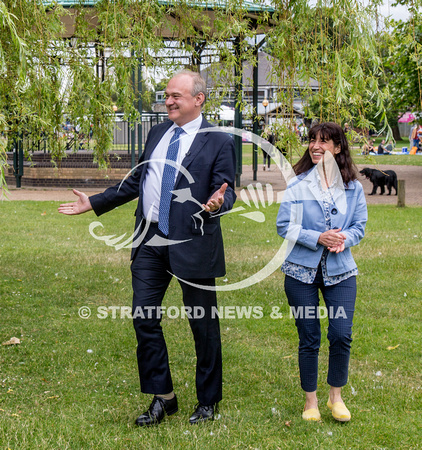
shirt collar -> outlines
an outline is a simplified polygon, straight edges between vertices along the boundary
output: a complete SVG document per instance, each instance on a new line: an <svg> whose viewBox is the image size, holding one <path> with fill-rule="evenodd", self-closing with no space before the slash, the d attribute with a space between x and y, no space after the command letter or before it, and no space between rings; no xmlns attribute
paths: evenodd
<svg viewBox="0 0 422 450"><path fill-rule="evenodd" d="M320 183L320 178L315 164L309 171L302 174L303 176L303 180L307 180L305 181ZM337 188L354 189L355 187L353 181L349 182L350 183L346 185L341 178L341 177L336 176L331 186L332 189Z"/></svg>
<svg viewBox="0 0 422 450"><path fill-rule="evenodd" d="M194 134L198 131L201 126L203 118L201 113L197 118L187 123L181 127L185 133L189 135ZM173 124L168 131L173 132L175 128L179 128L177 124L173 123Z"/></svg>

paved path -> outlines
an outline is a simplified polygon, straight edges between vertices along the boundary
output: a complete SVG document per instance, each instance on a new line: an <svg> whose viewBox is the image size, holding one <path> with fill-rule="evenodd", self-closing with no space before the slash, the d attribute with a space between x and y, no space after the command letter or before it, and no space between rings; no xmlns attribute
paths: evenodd
<svg viewBox="0 0 422 450"><path fill-rule="evenodd" d="M375 168L383 170L392 170L396 171L398 178L406 181L406 205L417 205L422 206L422 167L418 166L400 166L380 165ZM75 197L71 189L49 188L26 188L17 189L10 186L8 197L9 201L30 200L62 201L66 202L75 200ZM280 171L273 168L270 172L263 170L260 164L257 174L257 180L253 181L253 173L250 166L244 166L241 178L241 186L235 190L239 193L241 189L246 187L250 184L255 185L259 182L263 185L270 183L274 192L274 201L276 201L276 193L284 191L286 185ZM370 196L366 195L368 205L369 204L397 204L397 196L378 195ZM372 192L372 184L367 180L360 176L358 177L362 184L366 194ZM83 191L89 195L104 191L102 189L96 189L88 188ZM358 166L359 170L364 167L375 167L373 166Z"/></svg>

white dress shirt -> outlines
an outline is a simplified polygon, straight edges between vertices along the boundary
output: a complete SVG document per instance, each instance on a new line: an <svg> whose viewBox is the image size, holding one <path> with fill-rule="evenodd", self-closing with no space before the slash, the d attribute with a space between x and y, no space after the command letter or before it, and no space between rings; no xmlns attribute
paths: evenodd
<svg viewBox="0 0 422 450"><path fill-rule="evenodd" d="M168 147L175 130L178 126L174 123L163 136L156 147L153 151L148 162L147 171L143 186L143 213L146 218L151 208L152 208L151 222L158 222L159 206L161 195L161 184ZM197 133L202 123L202 114L197 118L181 127L185 133L180 134L178 155L176 161L179 166L188 152ZM179 171L176 168L175 179L176 179Z"/></svg>

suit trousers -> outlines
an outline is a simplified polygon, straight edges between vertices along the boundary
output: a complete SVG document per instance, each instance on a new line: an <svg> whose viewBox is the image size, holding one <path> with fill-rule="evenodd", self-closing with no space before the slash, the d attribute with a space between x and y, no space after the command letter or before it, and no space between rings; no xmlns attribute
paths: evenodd
<svg viewBox="0 0 422 450"><path fill-rule="evenodd" d="M353 276L334 285L324 286L323 279L320 265L313 284L307 284L286 275L285 280L285 291L296 322L299 338L299 366L302 389L306 392L312 392L317 389L318 367L318 357L321 338L320 320L318 316L319 296L318 291L321 290L327 310L321 312L320 315L328 315L329 324L327 337L329 341L329 363L327 381L330 386L341 387L347 383L351 344L353 319L356 296L356 277Z"/></svg>
<svg viewBox="0 0 422 450"><path fill-rule="evenodd" d="M141 389L142 393L159 394L167 394L174 390L170 371L168 354L161 324L162 313L160 309L164 296L172 277L172 271L169 260L168 246L150 246L145 244L156 234L165 237L158 228L157 224L151 224L144 240L137 251L131 265L133 293L133 322L138 343L137 356ZM203 289L179 281L182 289L184 305L194 339L197 359L196 370L196 387L198 401L204 405L210 405L218 403L222 398L222 361L220 329L218 316L215 312L217 308L216 291ZM195 279L185 280L199 285L215 286L215 278L209 279Z"/></svg>

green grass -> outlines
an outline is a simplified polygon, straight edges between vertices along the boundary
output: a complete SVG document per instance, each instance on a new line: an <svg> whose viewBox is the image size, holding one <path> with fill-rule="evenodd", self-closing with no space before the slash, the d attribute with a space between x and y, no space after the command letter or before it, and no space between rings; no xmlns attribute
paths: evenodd
<svg viewBox="0 0 422 450"><path fill-rule="evenodd" d="M356 164L364 164L373 166L380 165L399 165L418 166L422 166L422 155L373 155L360 155L360 149L353 148L353 159Z"/></svg>
<svg viewBox="0 0 422 450"><path fill-rule="evenodd" d="M260 319L221 319L224 366L224 399L220 406L221 419L193 428L187 421L196 401L194 382L195 353L187 320L164 318L163 326L167 339L175 389L179 398L179 413L167 419L158 428L140 429L133 425L134 419L149 405L150 397L140 394L136 363L136 342L130 319L109 316L105 319L96 318L98 307L129 306L132 300L128 250L117 250L91 238L87 228L92 221L101 220L105 235L132 233L134 203L123 206L98 219L91 213L76 218L58 215L56 202L2 202L0 208L0 342L15 336L22 340L19 346L0 346L0 449L190 449L363 448L420 448L422 390L421 361L422 235L421 208L398 208L391 206L370 206L366 238L353 251L360 270L349 383L344 389L344 398L353 415L351 423L339 424L333 420L325 406L328 390L326 383L328 343L324 336L321 347L319 385L322 423L307 423L300 419L304 401L298 378L296 331L283 290L283 276L278 270L260 283L245 289L218 293L220 306L260 306L263 313ZM228 285L252 275L267 264L282 243L275 230L276 205L265 208L266 222L257 224L237 214L229 215L223 219L228 275L218 283ZM176 282L172 282L163 304L181 307L180 288ZM93 313L89 319L80 319L77 311L83 306L89 306ZM276 319L270 317L274 307L283 317Z"/></svg>
<svg viewBox="0 0 422 450"><path fill-rule="evenodd" d="M377 165L403 165L422 166L422 155L375 155L377 156L371 155L366 156L360 154L362 149L357 146L353 146L351 149L353 159L356 164ZM252 166L253 162L252 153L252 144L247 143L243 143L242 150L242 160L244 165ZM262 150L258 149L258 168L262 163ZM299 155L295 153L293 155L293 164L299 160ZM401 149L402 146L406 146L406 142L401 143L397 143L396 147ZM303 146L303 152L308 147Z"/></svg>

